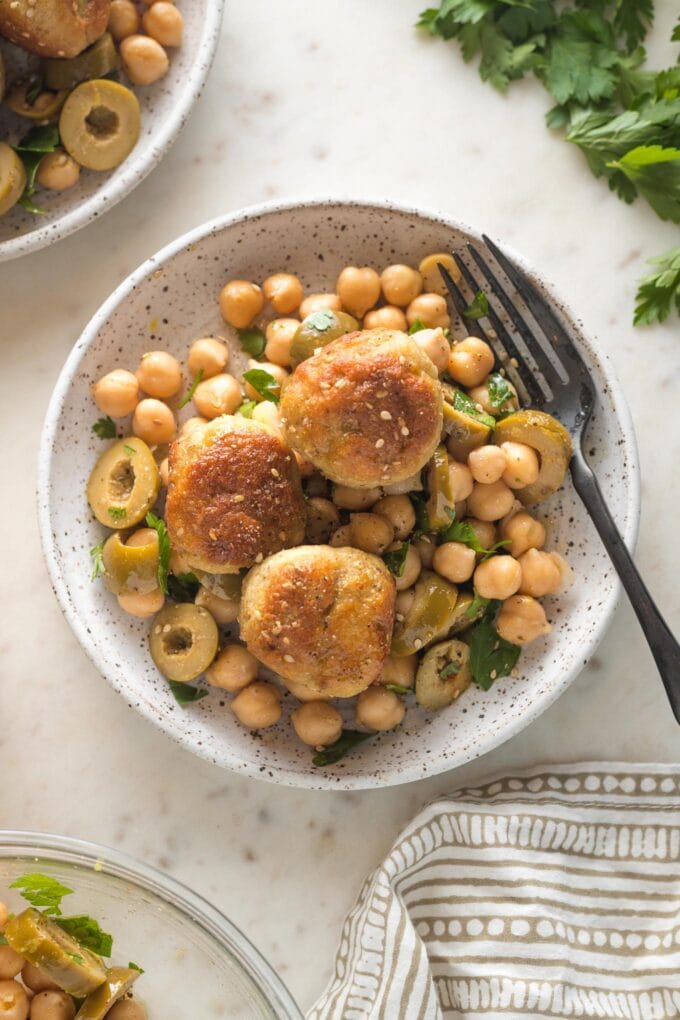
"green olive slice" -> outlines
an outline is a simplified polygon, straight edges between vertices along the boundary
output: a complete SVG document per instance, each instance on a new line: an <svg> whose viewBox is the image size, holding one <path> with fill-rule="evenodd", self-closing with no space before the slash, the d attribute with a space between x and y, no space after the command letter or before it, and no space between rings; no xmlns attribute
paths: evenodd
<svg viewBox="0 0 680 1020"><path fill-rule="evenodd" d="M431 530L440 530L450 524L452 518L446 513L446 509L454 507L449 472L449 459L444 446L438 446L428 466L427 476L429 497L427 503L428 524Z"/></svg>
<svg viewBox="0 0 680 1020"><path fill-rule="evenodd" d="M4 936L11 947L31 964L41 970L62 989L71 995L81 997L88 995L103 984L106 979L106 969L100 957L84 947L74 938L60 928L56 922L31 906L6 922Z"/></svg>
<svg viewBox="0 0 680 1020"><path fill-rule="evenodd" d="M42 68L44 81L47 88L55 90L70 89L81 82L92 79L101 79L117 68L117 54L114 42L110 34L106 32L78 56L69 59L49 58L42 61Z"/></svg>
<svg viewBox="0 0 680 1020"><path fill-rule="evenodd" d="M485 611L486 606L483 600L479 602L476 608L470 613L474 600L473 596L467 592L461 592L458 596L453 614L452 614L449 628L447 633L450 635L461 633L465 631L481 618Z"/></svg>
<svg viewBox="0 0 680 1020"><path fill-rule="evenodd" d="M426 710L437 711L448 706L469 687L472 679L469 661L470 649L462 640L453 639L434 645L424 656L416 674L415 691L417 703Z"/></svg>
<svg viewBox="0 0 680 1020"><path fill-rule="evenodd" d="M419 651L437 639L448 633L454 615L458 594L458 590L456 586L432 571L423 570L415 586L415 595L412 605L402 621L397 622L394 632L391 650L397 656L411 655Z"/></svg>
<svg viewBox="0 0 680 1020"><path fill-rule="evenodd" d="M204 608L191 603L168 604L153 620L149 637L151 654L155 664L166 679L177 682L191 681L204 672L212 662L217 652L219 638L217 626L211 614Z"/></svg>
<svg viewBox="0 0 680 1020"><path fill-rule="evenodd" d="M104 79L95 79L81 83L71 92L63 106L59 123L59 128L62 144L75 161L88 169L100 171L110 170L122 163L133 149L139 137L141 120L139 102L132 91L119 83Z"/></svg>
<svg viewBox="0 0 680 1020"><path fill-rule="evenodd" d="M74 1020L102 1020L117 1001L127 993L140 975L140 971L134 968L118 967L111 967L106 970L104 983L96 990L89 994L78 1011Z"/></svg>
<svg viewBox="0 0 680 1020"><path fill-rule="evenodd" d="M194 569L193 572L204 588L221 599L236 601L240 600L243 581L243 577L240 573L218 574L212 574L202 570Z"/></svg>
<svg viewBox="0 0 680 1020"><path fill-rule="evenodd" d="M453 402L456 398L456 388L444 383L442 387L444 399L443 407L444 417L444 429L448 437L447 444L449 452L456 460L465 463L472 450L477 449L488 442L491 432L491 426L483 422L455 406Z"/></svg>
<svg viewBox="0 0 680 1020"><path fill-rule="evenodd" d="M44 122L54 119L61 109L68 93L65 89L56 92L48 91L41 91L35 99L30 103L27 97L28 90L32 86L32 82L24 82L15 86L5 100L6 104L13 112L22 117L33 121Z"/></svg>
<svg viewBox="0 0 680 1020"><path fill-rule="evenodd" d="M102 556L105 569L104 580L107 587L114 595L138 593L148 593L158 587L159 542L156 531L150 531L149 541L140 545L128 545L123 542L118 532L111 535L104 545Z"/></svg>
<svg viewBox="0 0 680 1020"><path fill-rule="evenodd" d="M26 185L26 173L23 163L15 151L6 143L0 141L0 217L9 211L17 202L21 196Z"/></svg>
<svg viewBox="0 0 680 1020"><path fill-rule="evenodd" d="M149 448L143 441L135 437L128 437L117 442L100 456L91 473L87 488L87 499L96 519L110 528L124 528L132 526L142 521L157 499L160 483L158 468Z"/></svg>
<svg viewBox="0 0 680 1020"><path fill-rule="evenodd" d="M562 424L546 412L535 410L519 410L497 423L494 439L498 445L508 441L525 444L535 449L540 459L540 469L538 478L534 483L516 490L517 498L524 504L534 504L544 501L562 486L572 454L572 442L568 431Z"/></svg>
<svg viewBox="0 0 680 1020"><path fill-rule="evenodd" d="M359 328L358 321L346 312L325 309L308 315L301 323L296 332L291 345L290 354L291 363L294 368L312 355L316 349L323 347L332 341Z"/></svg>

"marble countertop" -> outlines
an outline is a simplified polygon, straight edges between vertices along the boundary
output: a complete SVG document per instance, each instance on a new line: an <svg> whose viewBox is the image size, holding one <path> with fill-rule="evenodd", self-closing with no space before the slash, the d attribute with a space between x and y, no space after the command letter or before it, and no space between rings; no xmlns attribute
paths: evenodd
<svg viewBox="0 0 680 1020"><path fill-rule="evenodd" d="M147 256L180 233L216 214L262 200L297 195L343 194L387 197L444 211L509 243L544 271L612 357L637 426L642 468L642 518L637 560L671 625L680 631L680 561L672 525L680 499L680 475L677 470L677 408L680 401L680 329L677 323L642 331L631 328L632 296L645 259L677 243L677 228L660 223L641 202L627 208L590 175L579 153L543 128L546 94L531 82L519 84L507 100L483 84L452 48L411 31L423 0L286 0L228 0L222 38L212 76L190 122L166 160L126 201L97 223L49 250L0 266L0 338L3 386L0 414L5 462L0 699L0 827L49 829L114 845L167 870L219 905L256 942L305 1008L326 983L342 921L365 878L418 807L462 783L526 764L584 759L680 761L680 734L632 611L623 599L596 655L567 693L535 723L507 744L457 772L408 786L363 793L315 793L280 788L223 773L183 751L129 710L95 672L60 615L41 558L34 509L34 473L42 418L60 367L85 323L117 283ZM674 0L657 0L658 23L649 51L659 63L670 60L669 30L677 12Z"/></svg>

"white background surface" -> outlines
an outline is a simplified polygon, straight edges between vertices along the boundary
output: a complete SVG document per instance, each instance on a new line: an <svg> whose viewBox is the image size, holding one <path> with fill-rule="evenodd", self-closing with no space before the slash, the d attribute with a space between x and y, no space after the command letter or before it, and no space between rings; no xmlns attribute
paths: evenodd
<svg viewBox="0 0 680 1020"><path fill-rule="evenodd" d="M625 600L590 666L554 707L512 742L454 774L410 786L357 794L299 792L236 778L191 757L131 712L97 675L60 616L41 560L34 509L35 460L44 410L61 365L86 321L119 280L172 237L216 214L265 199L328 193L387 197L444 211L509 243L545 272L613 358L638 430L643 478L643 510L637 560L675 631L680 630L680 595L676 521L680 494L677 417L680 400L680 329L677 322L643 331L630 326L636 278L644 271L643 260L677 243L677 228L660 223L642 203L627 208L590 175L579 153L542 126L549 99L534 82L516 85L505 99L483 84L452 47L420 36L410 29L422 4L419 0L229 0L214 72L188 127L164 163L126 201L98 223L47 251L0 267L1 422L3 463L0 661L0 827L47 829L115 845L171 872L224 909L269 958L305 1008L321 990L329 973L341 923L367 873L387 850L402 824L426 801L469 780L528 764L585 759L680 761L680 735L634 617ZM657 0L657 27L649 51L659 66L676 59L669 37L676 6L673 0Z"/></svg>

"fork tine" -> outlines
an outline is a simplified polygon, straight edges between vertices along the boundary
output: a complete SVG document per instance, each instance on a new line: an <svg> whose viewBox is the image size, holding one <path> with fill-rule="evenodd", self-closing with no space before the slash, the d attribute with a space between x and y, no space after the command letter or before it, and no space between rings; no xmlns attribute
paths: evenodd
<svg viewBox="0 0 680 1020"><path fill-rule="evenodd" d="M476 320L469 319L465 314L468 303L459 287L452 277L447 267L442 263L437 263L438 269L448 290L457 313L464 322L470 333L478 336L483 339L488 343L489 339L482 325Z"/></svg>
<svg viewBox="0 0 680 1020"><path fill-rule="evenodd" d="M548 384L554 392L559 385L564 382L534 334L528 323L506 292L500 281L489 264L471 243L468 243L467 248L475 262L485 275L491 285L492 293L497 297L519 333L529 353ZM565 377L569 374L564 371Z"/></svg>
<svg viewBox="0 0 680 1020"><path fill-rule="evenodd" d="M497 246L487 235L482 234L483 241L512 283L563 363L567 364L572 363L583 373L588 374L586 366L568 333L553 311L548 302L532 282Z"/></svg>

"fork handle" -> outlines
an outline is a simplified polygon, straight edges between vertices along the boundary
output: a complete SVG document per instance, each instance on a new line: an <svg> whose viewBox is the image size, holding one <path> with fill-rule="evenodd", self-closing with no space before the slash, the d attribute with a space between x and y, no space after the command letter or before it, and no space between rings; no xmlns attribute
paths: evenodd
<svg viewBox="0 0 680 1020"><path fill-rule="evenodd" d="M659 670L675 718L680 724L680 646L662 617L641 577L608 509L596 478L581 450L576 449L570 467L574 486L590 515L619 576L639 621L648 644Z"/></svg>

